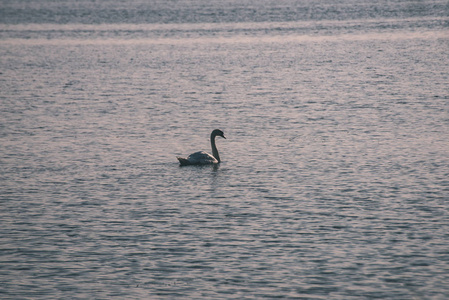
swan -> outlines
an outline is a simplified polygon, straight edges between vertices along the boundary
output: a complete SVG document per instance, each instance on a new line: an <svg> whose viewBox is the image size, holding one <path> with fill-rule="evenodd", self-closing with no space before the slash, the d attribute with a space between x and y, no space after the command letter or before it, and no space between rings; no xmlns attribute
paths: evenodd
<svg viewBox="0 0 449 300"><path fill-rule="evenodd" d="M212 151L213 155L210 154L203 151L196 152L192 154L190 154L187 158L177 157L179 161L181 166L194 165L220 164L220 159L219 154L215 142L215 136L219 136L226 139L223 132L219 128L212 131L210 138Z"/></svg>

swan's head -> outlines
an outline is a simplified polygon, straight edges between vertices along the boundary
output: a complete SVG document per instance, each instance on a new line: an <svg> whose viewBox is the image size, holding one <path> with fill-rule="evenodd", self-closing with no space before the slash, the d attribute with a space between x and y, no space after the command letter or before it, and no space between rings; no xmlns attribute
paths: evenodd
<svg viewBox="0 0 449 300"><path fill-rule="evenodd" d="M223 131L219 129L215 129L212 133L212 135L219 136L225 139L227 138L225 137Z"/></svg>

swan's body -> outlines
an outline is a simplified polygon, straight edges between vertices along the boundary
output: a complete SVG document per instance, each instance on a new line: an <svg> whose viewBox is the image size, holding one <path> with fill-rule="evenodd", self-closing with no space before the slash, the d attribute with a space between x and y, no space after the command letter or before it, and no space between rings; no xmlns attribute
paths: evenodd
<svg viewBox="0 0 449 300"><path fill-rule="evenodd" d="M220 129L216 129L212 131L210 139L211 141L212 155L203 151L196 152L190 155L186 158L178 157L177 158L182 166L191 165L199 165L218 164L220 163L220 159L217 148L215 142L215 137L218 136L225 138L224 134Z"/></svg>

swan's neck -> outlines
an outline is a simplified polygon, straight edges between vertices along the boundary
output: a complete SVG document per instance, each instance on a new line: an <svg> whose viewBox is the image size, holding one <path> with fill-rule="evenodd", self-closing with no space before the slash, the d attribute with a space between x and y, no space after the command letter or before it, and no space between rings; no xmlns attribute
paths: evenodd
<svg viewBox="0 0 449 300"><path fill-rule="evenodd" d="M218 162L220 162L220 159L218 151L215 143L215 139L216 135L212 133L211 136L210 141L211 139L211 144L212 152L213 156L217 159Z"/></svg>

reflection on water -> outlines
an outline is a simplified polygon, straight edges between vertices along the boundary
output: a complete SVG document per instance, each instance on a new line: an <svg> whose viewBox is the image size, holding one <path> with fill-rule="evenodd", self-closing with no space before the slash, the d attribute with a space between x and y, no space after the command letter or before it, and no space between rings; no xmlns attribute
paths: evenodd
<svg viewBox="0 0 449 300"><path fill-rule="evenodd" d="M447 72L448 67L447 8L444 1L361 3L348 0L340 3L271 3L257 9L250 9L255 3L212 2L207 6L195 1L171 4L155 2L151 12L140 2L100 4L95 9L88 3L75 4L69 1L21 3L30 10L19 10L19 2L6 3L0 28L1 168L0 182L2 263L0 292L5 299L30 298L193 298L288 298L345 299L352 298L418 299L441 298L448 294L448 241L449 147ZM223 128L228 140L219 144L221 165L180 167L176 157L209 147L208 137L212 128ZM144 21L154 14L156 22Z"/></svg>

